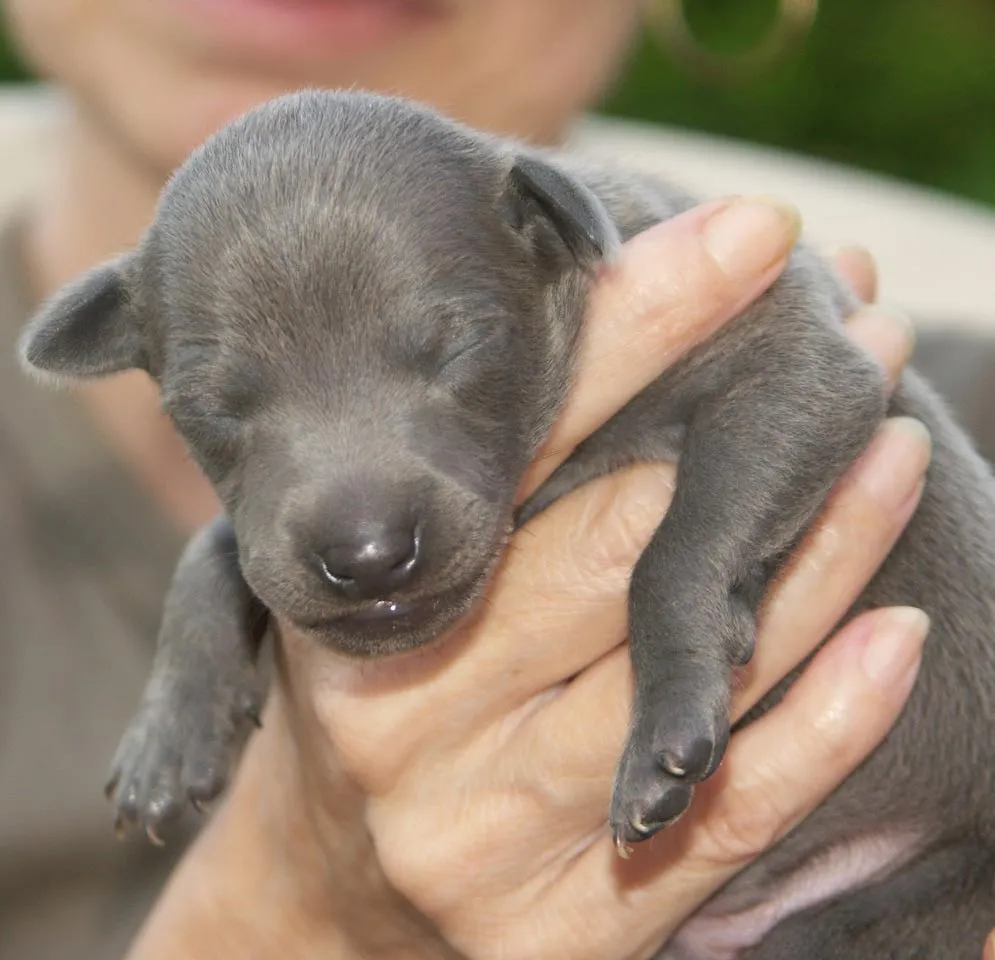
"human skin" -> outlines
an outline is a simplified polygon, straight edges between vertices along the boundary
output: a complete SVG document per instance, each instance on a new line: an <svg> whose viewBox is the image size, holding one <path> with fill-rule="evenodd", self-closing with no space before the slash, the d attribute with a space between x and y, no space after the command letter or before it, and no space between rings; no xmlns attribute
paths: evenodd
<svg viewBox="0 0 995 960"><path fill-rule="evenodd" d="M360 86L422 99L475 126L540 142L557 140L584 108L601 96L618 71L638 27L641 0L399 0L431 12L397 28L356 41L335 30L306 31L291 44L277 31L247 32L252 10L264 0L0 0L13 39L33 69L64 87L73 104L58 144L52 178L28 220L27 255L38 296L47 295L96 263L132 246L150 221L159 191L169 173L197 144L227 120L270 97L305 86ZM215 514L218 502L158 408L156 391L141 375L125 375L88 387L80 395L115 448L168 513L186 530L192 530ZM224 3L220 24L200 11ZM290 6L317 6L315 0Z"/></svg>
<svg viewBox="0 0 995 960"><path fill-rule="evenodd" d="M221 123L265 99L304 86L351 86L404 93L481 128L547 142L559 138L576 115L600 96L616 76L639 22L641 0L401 0L415 11L407 25L356 41L331 28L305 31L303 38L288 41L271 30L266 37L247 35L250 3L227 3L225 28L218 29L208 12L217 2L166 0L5 0L5 8L20 46L36 68L70 87L84 110L164 175Z"/></svg>
<svg viewBox="0 0 995 960"><path fill-rule="evenodd" d="M764 721L735 736L722 773L699 793L692 815L626 864L614 856L605 822L613 767L624 738L630 683L624 639L628 572L667 507L674 473L668 466L645 466L596 482L566 498L517 535L478 618L430 652L359 668L283 630L278 688L227 799L184 861L135 947L132 957L214 956L221 945L256 955L334 955L445 956L452 946L468 957L639 957L828 793L886 733L914 679L925 622L910 611L878 611L851 625L818 656L794 693ZM775 277L797 228L789 212L772 206L750 224L736 256L719 266L706 250L702 221L692 213L628 243L618 268L603 277L591 304L575 389L522 495L648 379L720 325ZM758 652L736 701L739 713L820 642L864 586L913 511L930 450L924 430L910 421L894 421L883 430L860 465L839 484L825 516L766 605ZM911 352L910 327L881 310L858 313L849 324L850 334L875 355L893 380ZM839 261L866 295L874 282L865 257L847 252ZM867 649L878 664L891 650L891 673L873 680L860 664Z"/></svg>
<svg viewBox="0 0 995 960"><path fill-rule="evenodd" d="M65 87L75 104L59 144L53 176L29 222L28 255L37 295L47 294L93 264L133 244L150 219L163 179L197 142L232 115L272 95L304 85L359 85L423 98L477 126L538 141L556 140L580 110L596 99L611 80L631 40L638 17L639 0L458 0L445 4L445 16L369 45L345 45L317 38L304 49L242 43L200 30L194 19L173 17L164 0L6 0L4 6L22 50L33 66ZM140 376L123 376L86 390L85 402L122 457L181 528L191 529L212 516L217 507L213 492L191 464L169 423L159 413L155 389ZM329 732L320 727L281 741L272 722L249 751L241 784L249 783L268 742L272 766L292 764L298 750L324 750ZM244 864L254 848L242 843L237 860L195 855L179 877L208 877L220 892L253 876ZM231 837L256 838L242 812L257 813L252 786L242 786L205 836L198 851ZM396 903L373 860L367 860L365 895L372 907L381 888L387 903ZM288 861L287 890L309 883L306 858ZM274 913L281 942L290 942L293 910ZM170 916L184 888L178 880L157 916ZM323 782L312 801L330 802L343 792ZM323 700L305 683L296 711ZM318 856L318 875L345 867ZM206 896L186 917L196 925L199 906L213 902ZM417 929L423 921L399 908ZM329 883L318 883L314 890L327 894ZM382 910L377 923L389 928ZM326 941L336 934L325 925Z"/></svg>

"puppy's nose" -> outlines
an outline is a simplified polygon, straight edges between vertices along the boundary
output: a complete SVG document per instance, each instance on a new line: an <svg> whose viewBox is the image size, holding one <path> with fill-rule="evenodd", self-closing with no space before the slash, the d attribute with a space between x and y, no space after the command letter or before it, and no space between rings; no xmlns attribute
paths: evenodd
<svg viewBox="0 0 995 960"><path fill-rule="evenodd" d="M318 556L322 576L334 589L351 598L378 599L385 597L411 580L419 566L422 556L422 538L419 526L401 522L367 522L355 524L351 531L339 531L334 543L325 548Z"/></svg>

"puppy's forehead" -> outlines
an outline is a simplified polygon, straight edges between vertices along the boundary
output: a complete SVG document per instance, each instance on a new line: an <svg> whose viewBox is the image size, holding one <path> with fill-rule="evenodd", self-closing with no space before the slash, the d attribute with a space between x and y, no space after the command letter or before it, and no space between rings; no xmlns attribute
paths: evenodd
<svg viewBox="0 0 995 960"><path fill-rule="evenodd" d="M167 240L173 230L183 233L182 242L196 246L241 240L244 232L255 232L261 240L332 244L341 236L341 245L354 243L357 233L385 237L450 222L452 229L473 231L491 220L507 164L486 141L438 116L405 103L358 95L316 95L281 99L250 114L208 140L180 170L164 193L157 224Z"/></svg>
<svg viewBox="0 0 995 960"><path fill-rule="evenodd" d="M509 275L516 268L516 249L498 208L505 163L487 144L432 114L382 98L327 95L294 98L262 109L208 142L177 175L165 195L153 233L164 280L177 279L177 312L187 315L198 310L243 326L356 320L359 313L380 312L382 324L407 308L441 299L499 300L511 286Z"/></svg>

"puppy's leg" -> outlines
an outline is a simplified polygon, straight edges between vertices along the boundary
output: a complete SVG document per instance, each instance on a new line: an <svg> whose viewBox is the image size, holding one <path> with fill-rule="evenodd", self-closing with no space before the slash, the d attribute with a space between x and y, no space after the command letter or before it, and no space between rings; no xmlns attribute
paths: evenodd
<svg viewBox="0 0 995 960"><path fill-rule="evenodd" d="M722 758L729 736L730 667L748 662L753 650L756 607L771 570L817 513L834 482L863 450L886 409L881 373L845 337L841 329L821 318L817 304L791 303L790 315L772 299L758 308L762 313L742 317L722 338L689 361L674 383L692 405L671 508L634 569L630 595L630 641L635 683L633 727L619 767L611 806L611 821L617 844L643 840L682 814L690 802L694 784L712 774ZM635 414L644 420L648 414L645 400Z"/></svg>
<svg viewBox="0 0 995 960"><path fill-rule="evenodd" d="M222 515L195 535L188 544L177 567L166 601L156 655L140 706L120 744L113 761L106 791L117 810L119 828L138 823L154 842L158 840L157 828L180 815L188 799L197 807L215 798L225 786L231 761L247 728L247 721L258 722L264 692L254 665L266 623L266 613L241 577L234 534L228 519Z"/></svg>
<svg viewBox="0 0 995 960"><path fill-rule="evenodd" d="M675 423L665 427L658 426L668 417L666 411L659 407L654 411L654 430L643 435L643 444L635 457L630 430L614 430L614 423L607 429L601 429L575 448L572 453L518 509L515 516L516 529L524 525L555 502L581 485L630 465L636 460L678 462L685 432L683 425Z"/></svg>

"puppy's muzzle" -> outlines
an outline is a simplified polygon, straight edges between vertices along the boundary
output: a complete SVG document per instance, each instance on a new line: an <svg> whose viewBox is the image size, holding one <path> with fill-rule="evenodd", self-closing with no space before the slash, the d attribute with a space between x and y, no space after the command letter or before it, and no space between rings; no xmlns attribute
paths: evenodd
<svg viewBox="0 0 995 960"><path fill-rule="evenodd" d="M385 601L400 589L411 584L421 569L424 554L422 527L418 522L412 523L406 516L381 520L358 519L340 528L334 541L315 554L315 559L324 582L343 599Z"/></svg>

